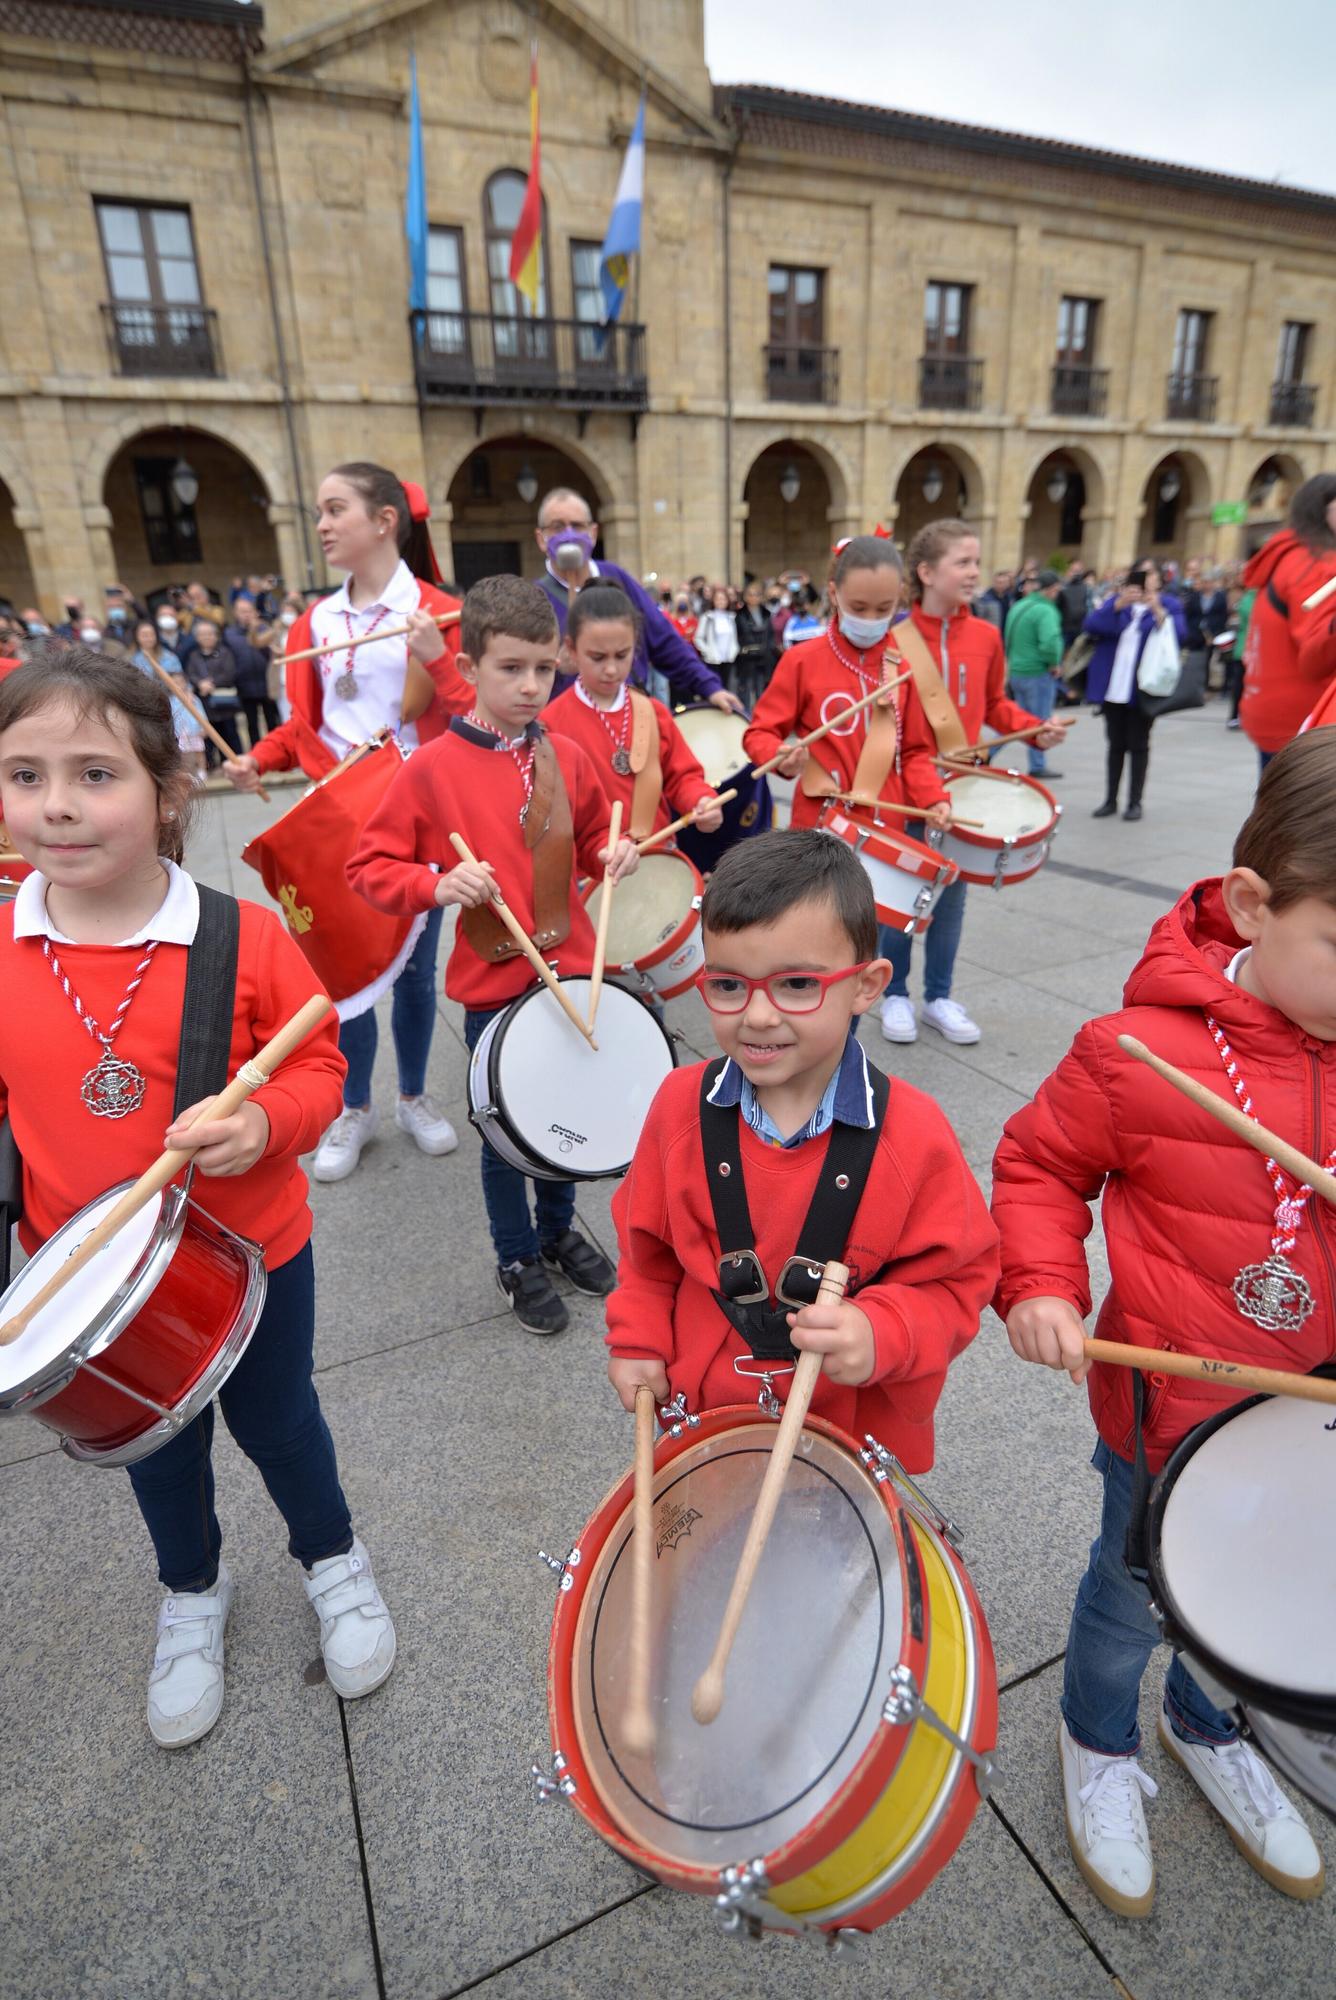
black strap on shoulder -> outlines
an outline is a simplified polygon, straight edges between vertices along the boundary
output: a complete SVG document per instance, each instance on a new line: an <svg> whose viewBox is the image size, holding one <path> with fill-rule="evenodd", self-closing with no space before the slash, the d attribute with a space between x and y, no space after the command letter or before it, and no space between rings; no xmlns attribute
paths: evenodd
<svg viewBox="0 0 1336 2000"><path fill-rule="evenodd" d="M10 1119L0 1120L0 1290L7 1288L9 1282L11 1255L10 1231L22 1217L22 1162L11 1128Z"/></svg>
<svg viewBox="0 0 1336 2000"><path fill-rule="evenodd" d="M792 1255L807 1260L818 1270L831 1260L842 1258L876 1149L889 1100L889 1081L883 1073L869 1064L874 1114L873 1124L867 1129L835 1122L821 1171ZM722 1258L755 1251L755 1239L747 1196L739 1138L740 1108L714 1105L709 1098L724 1068L726 1058L707 1064L701 1080L700 1119L706 1174ZM771 1296L765 1303L736 1303L716 1289L715 1296L722 1312L759 1360L792 1361L796 1356L789 1337L788 1314L793 1308Z"/></svg>
<svg viewBox="0 0 1336 2000"><path fill-rule="evenodd" d="M227 1083L234 1014L239 933L239 907L235 898L199 884L199 924L188 957L178 1056L174 1117L201 1098L218 1093Z"/></svg>
<svg viewBox="0 0 1336 2000"><path fill-rule="evenodd" d="M1280 596L1275 587L1274 582L1268 579L1266 590L1268 600L1274 610L1284 619L1288 619L1288 603Z"/></svg>
<svg viewBox="0 0 1336 2000"><path fill-rule="evenodd" d="M1138 1370L1133 1372L1132 1385L1134 1416L1134 1455L1132 1488L1124 1559L1130 1572L1138 1581L1146 1581L1149 1575L1148 1508L1152 1482L1145 1453L1143 1431L1145 1396L1143 1374Z"/></svg>

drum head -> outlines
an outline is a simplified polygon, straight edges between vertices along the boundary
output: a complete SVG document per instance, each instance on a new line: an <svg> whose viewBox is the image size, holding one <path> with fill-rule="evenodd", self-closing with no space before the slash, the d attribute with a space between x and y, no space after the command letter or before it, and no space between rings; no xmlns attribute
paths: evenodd
<svg viewBox="0 0 1336 2000"><path fill-rule="evenodd" d="M749 724L742 716L705 705L688 707L673 718L701 767L707 781L717 791L749 766L750 760L743 746L743 736Z"/></svg>
<svg viewBox="0 0 1336 2000"><path fill-rule="evenodd" d="M817 1819L851 1774L879 1727L889 1674L900 1658L904 1595L902 1560L891 1517L876 1487L847 1452L817 1432L802 1436L730 1658L723 1709L714 1726L702 1727L691 1717L691 1691L708 1662L770 1453L772 1436L750 1424L703 1439L657 1471L651 1696L656 1746L646 1759L626 1755L621 1728L626 1703L631 1580L630 1507L608 1537L587 1585L575 1642L575 1701L584 1757L606 1809L635 1840L680 1862L710 1866L772 1851Z"/></svg>
<svg viewBox="0 0 1336 2000"><path fill-rule="evenodd" d="M519 1001L498 1028L491 1059L497 1105L514 1136L533 1153L559 1167L568 1158L572 1169L588 1177L620 1174L627 1169L656 1091L675 1066L672 1043L648 1007L620 985L604 983L595 1028L598 1052L579 1034L545 987L536 987ZM590 983L583 978L561 981L577 1011L587 1018Z"/></svg>
<svg viewBox="0 0 1336 2000"><path fill-rule="evenodd" d="M634 876L614 890L610 913L607 944L607 962L621 966L631 965L648 955L673 935L688 915L700 883L694 867L682 857L664 853L643 855ZM601 882L588 901L590 922L597 925L604 890Z"/></svg>
<svg viewBox="0 0 1336 2000"><path fill-rule="evenodd" d="M982 827L973 831L999 839L1021 840L1040 836L1054 825L1055 812L1044 792L1036 785L1020 777L1014 782L1003 783L994 778L971 774L948 778L947 783L953 814L982 822Z"/></svg>
<svg viewBox="0 0 1336 2000"><path fill-rule="evenodd" d="M37 1314L17 1340L0 1348L0 1398L38 1380L75 1350L89 1356L99 1343L91 1335L132 1280L158 1226L164 1196L158 1194L121 1228L81 1271L76 1272L52 1301ZM38 1250L0 1299L0 1322L17 1312L42 1288L65 1259L114 1206L126 1189L121 1185L82 1210Z"/></svg>
<svg viewBox="0 0 1336 2000"><path fill-rule="evenodd" d="M1289 1714L1296 1698L1312 1722L1327 1717L1336 1728L1336 1540L1330 1529L1336 1446L1323 1405L1275 1397L1229 1412L1193 1433L1169 1461L1153 1495L1150 1523L1154 1586L1168 1617L1187 1645L1226 1686L1270 1712L1270 1690Z"/></svg>
<svg viewBox="0 0 1336 2000"><path fill-rule="evenodd" d="M1257 1744L1271 1763L1336 1823L1336 1732L1319 1732L1281 1721L1245 1703L1242 1713Z"/></svg>

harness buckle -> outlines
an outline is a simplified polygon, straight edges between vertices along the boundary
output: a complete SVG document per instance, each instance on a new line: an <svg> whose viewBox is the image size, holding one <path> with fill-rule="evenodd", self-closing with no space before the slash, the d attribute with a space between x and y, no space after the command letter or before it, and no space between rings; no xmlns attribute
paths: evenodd
<svg viewBox="0 0 1336 2000"><path fill-rule="evenodd" d="M773 1383L776 1376L794 1374L796 1363L763 1362L758 1366L748 1365L756 1357L735 1357L733 1363L734 1371L745 1378L759 1382L758 1406L764 1414L778 1421L782 1413L783 1406L773 1392Z"/></svg>

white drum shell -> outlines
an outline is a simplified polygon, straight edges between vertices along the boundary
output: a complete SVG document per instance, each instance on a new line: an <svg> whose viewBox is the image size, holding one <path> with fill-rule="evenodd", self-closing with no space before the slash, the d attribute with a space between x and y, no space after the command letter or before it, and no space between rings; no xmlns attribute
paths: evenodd
<svg viewBox="0 0 1336 2000"><path fill-rule="evenodd" d="M1006 779L966 772L946 779L953 812L984 823L980 828L951 828L940 834L930 832L924 837L956 864L965 881L996 888L1026 880L1044 866L1057 830L1061 810L1038 782L1016 772Z"/></svg>

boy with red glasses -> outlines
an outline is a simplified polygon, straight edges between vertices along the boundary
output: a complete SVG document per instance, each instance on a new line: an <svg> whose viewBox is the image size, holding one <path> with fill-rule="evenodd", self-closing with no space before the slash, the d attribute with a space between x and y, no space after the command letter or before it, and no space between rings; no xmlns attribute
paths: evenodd
<svg viewBox="0 0 1336 2000"><path fill-rule="evenodd" d="M877 921L869 879L847 845L815 829L766 833L727 852L711 879L702 908L706 967L698 981L723 1059L676 1070L659 1089L613 1209L620 1245L619 1286L608 1301L609 1378L628 1410L642 1382L663 1402L680 1395L691 1412L751 1399L778 1415L801 1348L825 1357L812 1408L860 1439L870 1431L913 1472L927 1471L933 1460L933 1417L949 1363L973 1338L997 1268L997 1237L951 1128L932 1099L873 1067L856 1036L857 1021L882 997L888 962L877 957ZM853 1274L839 1304L814 1304L821 1267L835 1257Z"/></svg>

